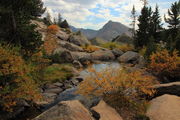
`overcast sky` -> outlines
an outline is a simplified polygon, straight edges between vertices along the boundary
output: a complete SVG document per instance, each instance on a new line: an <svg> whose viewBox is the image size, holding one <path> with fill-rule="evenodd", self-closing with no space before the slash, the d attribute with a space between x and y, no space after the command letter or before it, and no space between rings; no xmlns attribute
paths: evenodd
<svg viewBox="0 0 180 120"><path fill-rule="evenodd" d="M101 28L104 24L110 20L120 22L128 26L129 26L130 22L130 15L132 8L133 4L134 4L138 14L139 14L140 11L142 7L142 2L139 1L141 0L43 0L44 4L47 8L47 10L53 17L57 17L57 13L61 13L62 17L66 19L69 23L70 24L78 28L84 28L97 29ZM154 8L156 4L156 2L159 6L160 12L163 18L164 15L170 7L172 2L174 2L179 0L149 0L149 5L150 5Z"/></svg>

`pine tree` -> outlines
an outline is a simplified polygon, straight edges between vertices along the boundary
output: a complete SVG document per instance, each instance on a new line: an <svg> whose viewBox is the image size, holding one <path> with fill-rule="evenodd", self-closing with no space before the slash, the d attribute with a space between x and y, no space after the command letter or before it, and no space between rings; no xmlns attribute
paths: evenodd
<svg viewBox="0 0 180 120"><path fill-rule="evenodd" d="M0 0L0 36L1 42L5 42L9 44L13 44L20 47L24 52L26 53L22 52L26 55L30 54L36 51L40 47L42 43L41 39L41 35L37 32L35 32L36 25L31 24L31 20L32 20L42 15L45 11L45 10L43 7L43 2L40 0Z"/></svg>
<svg viewBox="0 0 180 120"><path fill-rule="evenodd" d="M149 39L149 40L146 51L145 55L146 59L149 59L149 56L153 54L152 53L156 51L156 47L155 40L153 36L152 35Z"/></svg>
<svg viewBox="0 0 180 120"><path fill-rule="evenodd" d="M179 27L180 21L180 1L178 2L176 2L172 4L170 9L168 9L168 16L170 17L166 18L165 16L165 21L170 25L168 27L173 29L177 29L178 25Z"/></svg>
<svg viewBox="0 0 180 120"><path fill-rule="evenodd" d="M60 26L62 22L62 18L60 13L58 14L58 18L57 25L59 25Z"/></svg>
<svg viewBox="0 0 180 120"><path fill-rule="evenodd" d="M65 20L61 23L60 27L63 28L69 28L69 25L67 21Z"/></svg>
<svg viewBox="0 0 180 120"><path fill-rule="evenodd" d="M142 48L142 47L147 45L148 43L148 39L151 35L149 34L150 30L149 31L150 27L150 22L152 13L151 8L149 8L146 6L144 6L141 11L141 14L138 19L139 23L138 26L139 28L136 33L137 33L136 36L136 38L134 42L136 48L140 48L138 47Z"/></svg>
<svg viewBox="0 0 180 120"><path fill-rule="evenodd" d="M176 43L175 47L180 53L180 32L179 30L177 37L175 39Z"/></svg>
<svg viewBox="0 0 180 120"><path fill-rule="evenodd" d="M155 12L154 11L151 19L151 23L150 28L151 26L150 31L151 34L152 32L152 35L157 43L159 41L161 40L160 36L161 38L160 34L160 30L162 30L161 17L159 11L158 5L156 5Z"/></svg>
<svg viewBox="0 0 180 120"><path fill-rule="evenodd" d="M169 16L167 19L165 15L165 20L169 25L170 33L168 38L172 38L171 39L167 39L167 44L168 42L167 46L172 52L174 48L175 50L177 45L178 47L177 43L178 45L178 40L175 38L177 38L180 24L180 1L178 2L176 2L172 4L170 9L168 9L168 16Z"/></svg>
<svg viewBox="0 0 180 120"><path fill-rule="evenodd" d="M136 30L135 26L136 28L136 13L135 6L133 4L133 8L131 12L132 24L131 22L132 29L131 27L132 34L132 38L135 39L135 35L136 33L135 28Z"/></svg>

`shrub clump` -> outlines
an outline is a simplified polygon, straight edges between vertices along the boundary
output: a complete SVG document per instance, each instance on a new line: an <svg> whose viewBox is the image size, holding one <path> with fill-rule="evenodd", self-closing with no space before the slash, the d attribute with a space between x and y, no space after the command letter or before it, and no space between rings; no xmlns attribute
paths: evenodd
<svg viewBox="0 0 180 120"><path fill-rule="evenodd" d="M161 51L157 51L157 52L152 54L150 57L150 59L149 70L153 73L159 77L160 77L161 80L164 80L166 78L170 80L170 81L174 80L178 80L180 77L180 61L178 56L178 52L176 50L172 52L173 53L167 52L169 51L165 49Z"/></svg>
<svg viewBox="0 0 180 120"><path fill-rule="evenodd" d="M59 28L57 25L52 25L48 26L48 30L47 28L48 32L49 32L53 34L56 34L58 32Z"/></svg>
<svg viewBox="0 0 180 120"><path fill-rule="evenodd" d="M125 70L107 70L98 72L90 67L89 71L92 75L87 76L84 81L80 84L77 93L78 93L91 98L92 97L97 96L101 97L108 103L118 110L118 111L123 108L131 109L138 112L135 114L143 114L146 110L146 105L143 103L147 103L143 100L142 95L147 95L152 96L155 92L152 88L154 82L154 78L151 76L145 75L142 71L128 72Z"/></svg>
<svg viewBox="0 0 180 120"><path fill-rule="evenodd" d="M30 72L31 74L31 69L29 66L22 58L14 49L0 46L0 80L1 78L0 85L0 105L3 110L10 111L12 111L14 106L16 105L18 99L23 99L31 101L35 101L40 100L41 96L39 93L38 87L34 80L31 77Z"/></svg>
<svg viewBox="0 0 180 120"><path fill-rule="evenodd" d="M55 34L58 32L59 28L57 25L50 25L47 30L48 31L45 37L44 43L43 46L44 50L47 55L51 55L53 52L58 46L57 39L54 35Z"/></svg>

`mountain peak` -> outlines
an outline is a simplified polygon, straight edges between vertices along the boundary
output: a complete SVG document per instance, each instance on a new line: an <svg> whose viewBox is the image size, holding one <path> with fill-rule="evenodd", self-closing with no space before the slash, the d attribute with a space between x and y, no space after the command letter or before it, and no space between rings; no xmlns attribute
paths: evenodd
<svg viewBox="0 0 180 120"><path fill-rule="evenodd" d="M128 31L129 29L128 27L119 22L114 22L116 21L109 20L102 28L97 31L88 29L89 30L85 29L81 29L80 31L85 35L89 38L87 39L91 39L95 37L98 37L105 40L106 41L110 41L114 38L125 33L128 35L130 35L130 32Z"/></svg>

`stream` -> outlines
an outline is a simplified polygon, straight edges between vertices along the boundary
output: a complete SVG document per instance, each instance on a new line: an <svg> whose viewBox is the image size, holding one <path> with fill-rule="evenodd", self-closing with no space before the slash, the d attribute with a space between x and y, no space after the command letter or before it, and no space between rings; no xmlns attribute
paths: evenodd
<svg viewBox="0 0 180 120"><path fill-rule="evenodd" d="M82 102L86 107L90 107L94 104L99 101L99 98L95 98L92 100L90 100L80 95L75 93L77 89L77 87L72 88L68 89L61 93L59 95L56 100L52 103L45 106L44 105L44 110L46 110L62 101L74 100L78 100ZM102 62L104 63L94 64L91 66L98 72L103 71L101 70L112 69L117 69L121 67L119 63L117 62ZM80 76L81 78L85 78L87 76L91 74L87 69L89 68L87 68L85 69L80 72Z"/></svg>

